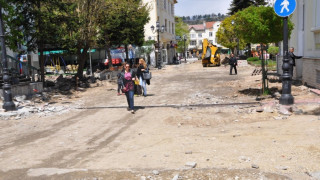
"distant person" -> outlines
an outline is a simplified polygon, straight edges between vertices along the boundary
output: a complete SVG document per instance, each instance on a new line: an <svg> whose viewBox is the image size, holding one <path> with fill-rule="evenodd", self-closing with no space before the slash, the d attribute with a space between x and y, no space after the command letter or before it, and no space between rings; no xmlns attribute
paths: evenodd
<svg viewBox="0 0 320 180"><path fill-rule="evenodd" d="M237 74L237 70L236 65L237 67L237 60L235 56L234 58L234 54L231 54L231 56L229 60L230 70L230 75L232 75L232 69L234 69L236 76Z"/></svg>
<svg viewBox="0 0 320 180"><path fill-rule="evenodd" d="M137 77L139 78L139 82L143 90L143 94L145 98L147 96L147 92L146 81L143 77L143 73L148 71L148 68L143 58L140 58L139 61L139 65L137 71Z"/></svg>
<svg viewBox="0 0 320 180"><path fill-rule="evenodd" d="M121 89L123 89L123 80L121 74L121 73L120 71L117 75L117 79L118 77L117 81L118 85L117 93L118 97L120 95L122 95ZM122 71L124 71L123 69Z"/></svg>
<svg viewBox="0 0 320 180"><path fill-rule="evenodd" d="M303 57L301 56L295 56L293 52L294 52L294 48L292 47L290 48L289 49L288 55L290 67L289 72L292 77L293 75L293 68L295 65L295 59L299 59Z"/></svg>
<svg viewBox="0 0 320 180"><path fill-rule="evenodd" d="M131 68L130 70L130 65L131 64L127 63L125 65L125 70L121 72L121 77L123 81L122 82L123 87L123 91L125 94L127 99L128 107L127 109L133 114L135 113L134 108L134 87L135 73Z"/></svg>
<svg viewBox="0 0 320 180"><path fill-rule="evenodd" d="M129 59L130 67L133 68L135 63L135 53L133 48L132 45L129 45L129 48L128 53Z"/></svg>

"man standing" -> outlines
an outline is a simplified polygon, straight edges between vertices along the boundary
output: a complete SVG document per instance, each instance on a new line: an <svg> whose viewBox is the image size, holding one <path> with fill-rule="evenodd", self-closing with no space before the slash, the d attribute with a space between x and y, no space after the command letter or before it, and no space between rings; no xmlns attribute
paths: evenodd
<svg viewBox="0 0 320 180"><path fill-rule="evenodd" d="M132 46L133 45L129 45L129 46L128 50L129 48L128 53L130 66L132 69L135 63L135 55L134 50Z"/></svg>
<svg viewBox="0 0 320 180"><path fill-rule="evenodd" d="M290 67L289 72L292 78L293 74L293 66L295 66L295 59L299 59L303 57L301 56L295 56L293 52L294 52L294 48L293 47L289 48L289 50L288 55Z"/></svg>
<svg viewBox="0 0 320 180"><path fill-rule="evenodd" d="M237 70L236 65L237 67L237 60L235 56L234 58L234 54L231 54L231 58L229 59L230 71L230 75L232 75L232 71L233 67L236 75L237 74Z"/></svg>

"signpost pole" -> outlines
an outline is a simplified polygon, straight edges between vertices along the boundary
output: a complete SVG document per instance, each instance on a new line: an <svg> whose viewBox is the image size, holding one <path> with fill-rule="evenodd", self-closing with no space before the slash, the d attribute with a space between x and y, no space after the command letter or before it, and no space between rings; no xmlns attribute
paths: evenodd
<svg viewBox="0 0 320 180"><path fill-rule="evenodd" d="M5 41L5 37L3 21L2 14L2 7L0 4L0 36L2 52L2 57L3 79L3 87L2 85L3 95L4 99L2 108L6 111L11 111L16 110L16 107L12 99L12 94L10 80L11 78L9 72L7 58Z"/></svg>
<svg viewBox="0 0 320 180"><path fill-rule="evenodd" d="M283 68L282 83L282 94L280 98L280 102L279 103L283 105L290 105L294 103L294 99L291 93L292 76L291 75L289 72L290 66L288 56L288 16L283 18L283 42L283 63L282 70Z"/></svg>
<svg viewBox="0 0 320 180"><path fill-rule="evenodd" d="M276 0L274 6L274 10L277 15L281 17L283 17L283 63L282 67L283 71L282 78L282 94L279 100L279 103L283 105L290 105L294 103L294 99L291 93L292 76L289 72L290 67L288 53L288 30L289 32L288 25L288 16L292 14L295 10L297 5L296 0Z"/></svg>

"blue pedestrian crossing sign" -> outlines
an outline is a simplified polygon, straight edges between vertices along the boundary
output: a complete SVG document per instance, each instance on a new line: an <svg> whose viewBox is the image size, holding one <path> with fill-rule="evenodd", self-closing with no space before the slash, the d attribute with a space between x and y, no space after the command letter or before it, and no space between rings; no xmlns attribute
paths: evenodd
<svg viewBox="0 0 320 180"><path fill-rule="evenodd" d="M276 0L275 4L274 5L274 10L277 15L282 17L286 17L290 15L295 11L296 7L296 0Z"/></svg>

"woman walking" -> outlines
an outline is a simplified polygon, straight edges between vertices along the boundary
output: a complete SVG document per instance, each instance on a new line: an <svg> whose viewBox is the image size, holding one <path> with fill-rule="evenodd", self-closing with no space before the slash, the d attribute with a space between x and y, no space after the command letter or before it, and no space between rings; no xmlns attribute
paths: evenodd
<svg viewBox="0 0 320 180"><path fill-rule="evenodd" d="M139 65L137 71L137 76L139 79L140 85L141 85L143 89L143 94L145 98L147 95L146 81L143 77L143 73L148 71L148 69L145 61L143 60L145 59L140 58L139 61Z"/></svg>
<svg viewBox="0 0 320 180"><path fill-rule="evenodd" d="M134 114L134 85L135 75L134 71L130 69L130 65L131 64L127 63L125 65L125 70L121 72L121 74L123 81L123 91L125 94L127 99L128 107L128 111L131 111L132 114Z"/></svg>

